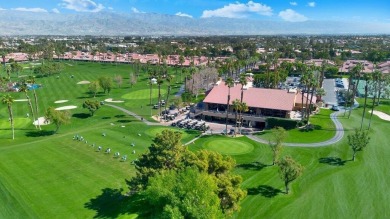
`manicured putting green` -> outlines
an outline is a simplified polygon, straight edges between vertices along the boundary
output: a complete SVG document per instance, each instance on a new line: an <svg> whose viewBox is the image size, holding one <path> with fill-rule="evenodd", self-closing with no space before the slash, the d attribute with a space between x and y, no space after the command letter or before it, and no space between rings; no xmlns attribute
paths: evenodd
<svg viewBox="0 0 390 219"><path fill-rule="evenodd" d="M172 130L173 131L180 131L178 132L182 133L182 139L184 139L188 134L182 130L176 129L165 127L153 127L148 129L145 131L145 135L146 134L154 138L156 135L157 134L162 132L163 130L168 129Z"/></svg>
<svg viewBox="0 0 390 219"><path fill-rule="evenodd" d="M127 99L149 99L150 97L150 89L141 89L143 90L139 90L128 93L122 96L122 98ZM154 88L153 87L152 94L152 98L158 98L158 89ZM165 89L162 89L160 90L161 96L166 96L167 91Z"/></svg>
<svg viewBox="0 0 390 219"><path fill-rule="evenodd" d="M253 145L247 142L242 141L234 139L214 139L209 141L208 141L202 146L206 149L216 151L222 154L227 155L238 155L245 154L250 152L254 149Z"/></svg>

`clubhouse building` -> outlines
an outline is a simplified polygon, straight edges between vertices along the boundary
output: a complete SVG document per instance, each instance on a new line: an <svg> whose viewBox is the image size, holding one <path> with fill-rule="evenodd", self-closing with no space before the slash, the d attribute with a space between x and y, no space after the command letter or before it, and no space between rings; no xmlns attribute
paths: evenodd
<svg viewBox="0 0 390 219"><path fill-rule="evenodd" d="M244 86L243 101L247 104L249 111L242 114L243 116L243 126L250 127L254 127L262 129L266 126L266 117L294 118L303 105L302 102L302 94L296 90L267 89L261 88L253 88L249 82L248 86ZM203 102L203 106L201 108L197 108L190 116L193 118L198 118L206 120L206 121L225 122L227 106L227 98L229 90L223 81L219 81L207 95ZM233 108L233 101L237 99L241 100L241 84L234 84L236 85L230 88L230 94L231 96L229 104L228 122L231 124L235 124L235 112ZM307 94L304 94L304 103L306 103ZM316 103L316 97L313 95L313 104Z"/></svg>

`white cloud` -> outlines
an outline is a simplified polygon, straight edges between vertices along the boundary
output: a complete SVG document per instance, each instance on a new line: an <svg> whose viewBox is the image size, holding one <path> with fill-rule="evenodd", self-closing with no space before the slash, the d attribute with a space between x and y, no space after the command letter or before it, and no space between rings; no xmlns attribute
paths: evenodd
<svg viewBox="0 0 390 219"><path fill-rule="evenodd" d="M192 18L194 17L190 15L185 13L179 12L174 15L179 16Z"/></svg>
<svg viewBox="0 0 390 219"><path fill-rule="evenodd" d="M12 8L11 10L19 11L32 12L48 12L48 11L42 8L26 8L20 7L18 8Z"/></svg>
<svg viewBox="0 0 390 219"><path fill-rule="evenodd" d="M316 3L314 2L309 2L308 5L310 7L315 7L316 5Z"/></svg>
<svg viewBox="0 0 390 219"><path fill-rule="evenodd" d="M284 20L290 22L303 22L308 20L308 18L303 15L298 13L291 9L286 9L286 10L279 12L279 17L280 17Z"/></svg>
<svg viewBox="0 0 390 219"><path fill-rule="evenodd" d="M109 10L113 10L113 7L108 7Z"/></svg>
<svg viewBox="0 0 390 219"><path fill-rule="evenodd" d="M290 5L295 6L299 5L298 4L297 2L290 2Z"/></svg>
<svg viewBox="0 0 390 219"><path fill-rule="evenodd" d="M102 4L98 4L91 0L62 0L63 2L61 5L62 7L70 10L74 10L78 12L98 12L104 9L105 8Z"/></svg>
<svg viewBox="0 0 390 219"><path fill-rule="evenodd" d="M53 12L58 14L59 13L61 12L56 8L53 8L52 11Z"/></svg>
<svg viewBox="0 0 390 219"><path fill-rule="evenodd" d="M3 11L7 9L1 8L0 7L0 11Z"/></svg>
<svg viewBox="0 0 390 219"><path fill-rule="evenodd" d="M272 8L264 4L258 3L252 1L248 1L248 3L238 3L240 2L232 3L228 4L221 8L213 10L207 10L203 11L201 18L216 17L240 18L248 17L247 16L251 13L256 13L261 15L270 16L272 15Z"/></svg>
<svg viewBox="0 0 390 219"><path fill-rule="evenodd" d="M146 13L142 11L139 11L137 8L133 7L132 6L131 11L134 13Z"/></svg>

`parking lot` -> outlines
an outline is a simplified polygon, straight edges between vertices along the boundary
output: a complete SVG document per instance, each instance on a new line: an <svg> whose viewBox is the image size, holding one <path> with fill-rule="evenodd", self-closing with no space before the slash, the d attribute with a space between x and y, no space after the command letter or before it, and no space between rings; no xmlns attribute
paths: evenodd
<svg viewBox="0 0 390 219"><path fill-rule="evenodd" d="M337 95L337 91L344 89L348 89L348 80L345 78L341 79L324 79L323 83L323 87L326 93L326 95L322 98L324 101L326 105L330 106L335 105L339 105L339 101Z"/></svg>

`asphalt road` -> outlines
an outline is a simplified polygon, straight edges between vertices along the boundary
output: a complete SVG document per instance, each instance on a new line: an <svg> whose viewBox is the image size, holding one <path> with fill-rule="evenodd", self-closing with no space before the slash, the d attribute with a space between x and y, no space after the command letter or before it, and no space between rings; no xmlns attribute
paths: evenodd
<svg viewBox="0 0 390 219"><path fill-rule="evenodd" d="M335 80L333 79L324 79L323 83L323 87L326 93L326 95L321 98L324 100L325 104L332 105L337 105L337 98L336 93Z"/></svg>

